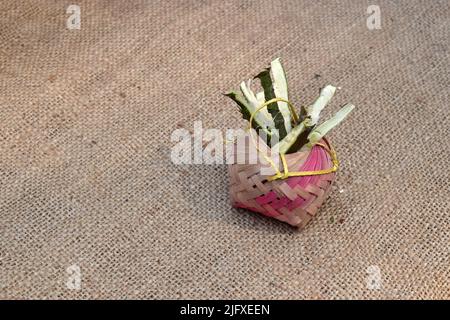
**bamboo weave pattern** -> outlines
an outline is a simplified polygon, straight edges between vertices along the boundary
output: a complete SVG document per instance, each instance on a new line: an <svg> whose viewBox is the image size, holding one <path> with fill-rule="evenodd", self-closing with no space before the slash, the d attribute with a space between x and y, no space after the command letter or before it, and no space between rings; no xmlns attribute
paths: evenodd
<svg viewBox="0 0 450 320"><path fill-rule="evenodd" d="M261 174L261 170L264 164L258 163L256 164L234 164L229 166L230 180L230 197L234 207L248 209L279 220L300 228L304 228L316 214L331 190L331 185L335 177L335 173L320 175L296 177L268 181L266 176ZM298 171L311 171L327 169L333 165L330 156L323 146L314 146L309 152L299 152L286 155L289 170ZM321 140L325 145L330 146L327 141Z"/></svg>

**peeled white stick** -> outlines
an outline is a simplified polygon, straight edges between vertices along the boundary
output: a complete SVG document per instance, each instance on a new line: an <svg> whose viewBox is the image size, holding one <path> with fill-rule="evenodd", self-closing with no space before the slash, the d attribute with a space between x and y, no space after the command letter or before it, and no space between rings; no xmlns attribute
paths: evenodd
<svg viewBox="0 0 450 320"><path fill-rule="evenodd" d="M310 121L308 121L307 125L309 126L313 126L317 124L320 116L320 113L329 102L333 96L337 88L331 85L327 85L321 90L320 95L315 102L311 106L307 107L307 116L309 117Z"/></svg>
<svg viewBox="0 0 450 320"><path fill-rule="evenodd" d="M280 57L271 62L271 69L270 69L272 73L273 83L272 83L275 96L278 98L282 98L288 101L288 86L286 77L285 72L280 61ZM292 130L291 119L291 114L287 103L280 101L277 102L280 111L283 117L286 131L288 134Z"/></svg>
<svg viewBox="0 0 450 320"><path fill-rule="evenodd" d="M259 104L259 105L263 105L261 104L265 103L265 96L263 91L261 92L256 93L256 97Z"/></svg>
<svg viewBox="0 0 450 320"><path fill-rule="evenodd" d="M345 119L349 113L353 110L355 106L351 104L347 104L338 111L333 117L321 124L316 127L308 136L309 144L308 142L308 147L311 147L318 142L332 129Z"/></svg>
<svg viewBox="0 0 450 320"><path fill-rule="evenodd" d="M251 80L248 84L244 81L241 83L240 88L245 98L248 102L251 108L250 112L253 112L265 102L260 103L256 96L250 88ZM261 123L271 130L275 128L275 125L272 117L266 108L262 108L255 116L255 120L256 119Z"/></svg>

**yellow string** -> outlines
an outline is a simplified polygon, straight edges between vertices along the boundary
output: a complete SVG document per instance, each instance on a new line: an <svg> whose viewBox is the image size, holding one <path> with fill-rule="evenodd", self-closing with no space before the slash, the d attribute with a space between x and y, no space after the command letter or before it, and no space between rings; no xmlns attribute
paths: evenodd
<svg viewBox="0 0 450 320"><path fill-rule="evenodd" d="M280 101L287 103L295 124L298 124L299 118L295 111L294 107L288 100L281 98L274 98L264 103L255 110L251 115L249 121L249 125L247 130L250 134L252 140L258 152L263 155L266 160L272 167L275 170L276 174L267 178L270 181L278 179L284 179L289 177L298 176L307 176L328 174L337 171L339 164L336 153L330 143L330 148L320 143L315 144L325 149L330 156L333 164L331 168L327 169L311 171L295 171L289 172L287 162L284 154L279 154L282 161L283 168L283 172L282 174L273 161L263 152L259 148L251 130L252 128L252 123L255 115L270 104Z"/></svg>

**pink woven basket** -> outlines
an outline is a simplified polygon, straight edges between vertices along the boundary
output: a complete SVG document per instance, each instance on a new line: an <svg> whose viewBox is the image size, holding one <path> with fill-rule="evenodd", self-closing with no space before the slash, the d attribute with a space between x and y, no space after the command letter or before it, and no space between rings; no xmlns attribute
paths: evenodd
<svg viewBox="0 0 450 320"><path fill-rule="evenodd" d="M317 213L319 208L323 203L331 189L331 185L335 177L335 172L324 174L288 177L283 179L270 180L269 176L260 174L264 164L259 163L255 164L233 164L229 166L230 182L230 195L233 206L239 208L244 208L285 222L302 229ZM320 144L315 145L311 150L304 152L299 152L285 155L286 160L289 171L316 171L330 169L335 163L332 155L334 154L328 141L324 138Z"/></svg>

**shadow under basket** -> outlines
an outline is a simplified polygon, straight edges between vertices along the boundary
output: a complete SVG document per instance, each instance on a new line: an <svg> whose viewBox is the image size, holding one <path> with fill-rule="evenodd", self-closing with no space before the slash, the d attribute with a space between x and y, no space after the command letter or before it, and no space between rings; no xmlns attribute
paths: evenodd
<svg viewBox="0 0 450 320"><path fill-rule="evenodd" d="M315 216L331 190L331 184L335 178L336 172L298 176L292 176L270 180L271 175L261 175L261 169L269 165L257 162L257 164L233 164L229 166L230 182L230 197L234 207L247 209L285 222L293 226L301 228L305 227L311 219ZM311 150L293 153L285 155L286 163L289 172L294 171L305 173L337 168L337 161L331 157L334 153L329 142L323 138L320 143L314 146Z"/></svg>

